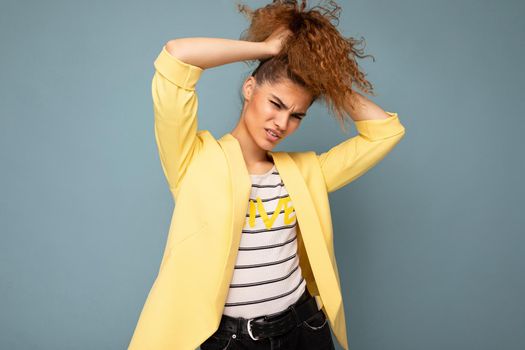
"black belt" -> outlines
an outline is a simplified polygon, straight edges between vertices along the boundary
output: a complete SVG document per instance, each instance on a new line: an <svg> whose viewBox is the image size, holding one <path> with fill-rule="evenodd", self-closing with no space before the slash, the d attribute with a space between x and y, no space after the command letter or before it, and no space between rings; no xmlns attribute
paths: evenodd
<svg viewBox="0 0 525 350"><path fill-rule="evenodd" d="M315 298L311 296L307 289L296 303L289 306L285 311L271 316L264 315L255 318L247 319L241 317L235 318L223 314L219 327L219 329L235 333L239 333L247 335L254 340L277 336L286 333L296 327L319 311Z"/></svg>

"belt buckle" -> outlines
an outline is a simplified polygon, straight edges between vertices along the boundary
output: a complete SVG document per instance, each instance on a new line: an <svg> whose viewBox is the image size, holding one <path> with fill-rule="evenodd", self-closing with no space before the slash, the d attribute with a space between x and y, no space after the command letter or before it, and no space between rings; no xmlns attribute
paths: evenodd
<svg viewBox="0 0 525 350"><path fill-rule="evenodd" d="M259 319L263 319L266 317L264 316L259 316L261 317L257 317L248 319L247 326L247 330L249 335L251 339L256 340L260 339L260 337L254 337L251 328L251 322L254 320Z"/></svg>

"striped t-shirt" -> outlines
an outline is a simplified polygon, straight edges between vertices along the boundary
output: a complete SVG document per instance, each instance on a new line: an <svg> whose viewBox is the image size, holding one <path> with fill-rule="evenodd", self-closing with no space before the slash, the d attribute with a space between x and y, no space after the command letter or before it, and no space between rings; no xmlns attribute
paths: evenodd
<svg viewBox="0 0 525 350"><path fill-rule="evenodd" d="M281 312L298 300L305 290L306 283L302 275L297 252L296 219L294 207L275 165L265 174L250 174L252 185L249 203L233 274L223 314L233 317L251 318Z"/></svg>

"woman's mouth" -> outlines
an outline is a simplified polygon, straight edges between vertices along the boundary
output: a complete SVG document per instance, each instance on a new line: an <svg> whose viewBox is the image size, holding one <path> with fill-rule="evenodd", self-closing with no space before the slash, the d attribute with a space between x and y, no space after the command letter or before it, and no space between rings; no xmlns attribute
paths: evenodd
<svg viewBox="0 0 525 350"><path fill-rule="evenodd" d="M267 136L270 141L274 142L278 140L279 138L279 137L272 133L269 129L265 129L266 131Z"/></svg>

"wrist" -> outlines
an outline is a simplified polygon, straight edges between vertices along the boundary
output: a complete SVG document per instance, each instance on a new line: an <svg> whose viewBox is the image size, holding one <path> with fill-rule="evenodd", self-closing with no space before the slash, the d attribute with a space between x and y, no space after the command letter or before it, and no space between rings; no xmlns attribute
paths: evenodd
<svg viewBox="0 0 525 350"><path fill-rule="evenodd" d="M260 58L265 59L275 56L278 52L276 52L276 50L273 45L272 46L269 42L263 41L264 42L260 42L261 49L261 53Z"/></svg>

